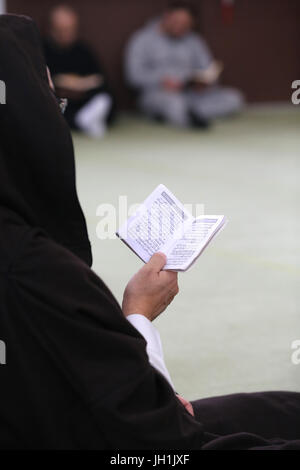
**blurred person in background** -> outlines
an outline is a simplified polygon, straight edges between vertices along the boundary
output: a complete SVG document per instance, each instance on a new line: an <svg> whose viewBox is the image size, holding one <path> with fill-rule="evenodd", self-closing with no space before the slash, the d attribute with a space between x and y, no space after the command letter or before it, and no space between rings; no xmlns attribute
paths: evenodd
<svg viewBox="0 0 300 470"><path fill-rule="evenodd" d="M205 41L193 30L195 23L196 12L192 6L184 2L173 2L160 18L152 21L134 34L128 45L125 59L126 75L128 82L139 94L139 107L150 117L159 118L178 126L184 126L195 125L199 127L207 127L212 120L240 111L244 101L241 92L232 88L223 87L217 83L223 67L219 62L215 61Z"/></svg>
<svg viewBox="0 0 300 470"><path fill-rule="evenodd" d="M113 99L106 79L103 72L102 68L87 45L78 39L79 21L77 13L70 7L65 5L56 6L51 12L49 19L49 34L44 43L44 48L47 64L50 70L58 96L69 99L65 116L71 128L78 129L93 137L102 137L105 133L113 114Z"/></svg>

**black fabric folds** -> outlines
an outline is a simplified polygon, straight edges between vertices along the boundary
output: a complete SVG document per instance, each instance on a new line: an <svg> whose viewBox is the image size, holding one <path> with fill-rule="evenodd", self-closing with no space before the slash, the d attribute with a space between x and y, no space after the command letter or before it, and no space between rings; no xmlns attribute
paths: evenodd
<svg viewBox="0 0 300 470"><path fill-rule="evenodd" d="M78 200L75 183L75 171L73 147L69 130L48 83L46 67L38 32L34 23L29 18L12 15L0 15L0 79L6 83L6 104L0 106L0 204L13 210L22 220L30 225L44 229L49 236L69 249L90 265L92 261L91 252L85 220Z"/></svg>

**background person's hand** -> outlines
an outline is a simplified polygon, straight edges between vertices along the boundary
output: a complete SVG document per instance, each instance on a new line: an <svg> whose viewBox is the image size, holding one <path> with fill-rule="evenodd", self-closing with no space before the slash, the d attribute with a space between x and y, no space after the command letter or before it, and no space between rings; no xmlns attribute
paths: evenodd
<svg viewBox="0 0 300 470"><path fill-rule="evenodd" d="M168 91L172 91L176 92L180 91L183 87L183 83L180 80L167 77L163 80L162 84L163 88Z"/></svg>
<svg viewBox="0 0 300 470"><path fill-rule="evenodd" d="M98 87L103 83L103 79L100 75L96 74L85 76L81 76L74 74L57 74L54 78L56 86L63 89L70 90L76 92L85 92Z"/></svg>
<svg viewBox="0 0 300 470"><path fill-rule="evenodd" d="M124 292L122 308L125 316L132 314L139 314L143 315L152 321L161 313L165 310L179 291L177 279L177 273L168 271L161 271L166 263L166 256L162 253L157 253L152 256L149 262L136 273L129 282Z"/></svg>

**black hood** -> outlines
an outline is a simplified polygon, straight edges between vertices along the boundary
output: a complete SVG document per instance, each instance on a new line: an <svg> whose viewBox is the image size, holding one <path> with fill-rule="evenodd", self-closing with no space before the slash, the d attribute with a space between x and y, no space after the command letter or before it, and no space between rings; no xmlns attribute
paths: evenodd
<svg viewBox="0 0 300 470"><path fill-rule="evenodd" d="M4 81L6 86L6 104L0 104L0 210L9 210L22 222L32 226L42 228L52 239L66 247L90 265L92 260L85 219L76 193L74 154L70 132L48 83L45 61L38 31L33 21L29 17L10 15L0 15L0 80Z"/></svg>

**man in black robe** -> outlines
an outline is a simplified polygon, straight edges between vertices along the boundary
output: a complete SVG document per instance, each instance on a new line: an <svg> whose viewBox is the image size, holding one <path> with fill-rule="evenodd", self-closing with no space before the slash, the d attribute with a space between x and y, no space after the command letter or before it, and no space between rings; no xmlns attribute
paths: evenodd
<svg viewBox="0 0 300 470"><path fill-rule="evenodd" d="M37 31L31 19L3 14L0 18L0 72L7 89L7 104L0 107L0 334L2 343L6 345L6 361L0 365L0 449L285 449L300 449L300 394L284 392L241 395L201 400L192 404L178 398L166 378L149 362L145 339L125 317L137 313L151 321L164 310L178 291L176 273L161 271L165 260L158 254L133 277L126 288L122 309L104 282L90 269L92 259L85 221L76 193L73 147L69 131L50 86Z"/></svg>
<svg viewBox="0 0 300 470"><path fill-rule="evenodd" d="M50 70L58 95L67 98L69 103L66 111L65 116L71 128L79 129L94 137L102 137L106 130L107 124L111 121L113 114L113 98L103 70L88 45L78 39L78 30L79 22L78 15L71 7L62 5L54 8L51 12L49 20L49 35L44 42L44 48L47 64Z"/></svg>

